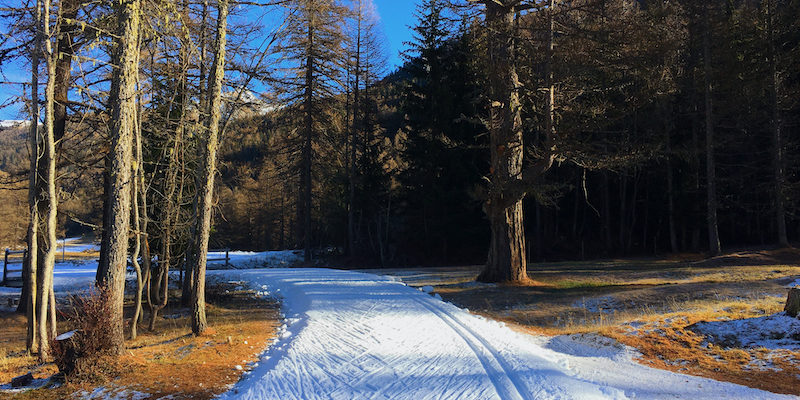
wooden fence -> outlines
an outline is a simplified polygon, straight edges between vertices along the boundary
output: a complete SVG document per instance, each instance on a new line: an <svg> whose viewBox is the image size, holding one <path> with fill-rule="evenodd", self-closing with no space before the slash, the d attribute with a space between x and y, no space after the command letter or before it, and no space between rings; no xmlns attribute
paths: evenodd
<svg viewBox="0 0 800 400"><path fill-rule="evenodd" d="M7 248L4 255L3 278L0 284L0 286L17 287L22 287L23 283L22 271L24 262L27 257L27 250L11 250Z"/></svg>

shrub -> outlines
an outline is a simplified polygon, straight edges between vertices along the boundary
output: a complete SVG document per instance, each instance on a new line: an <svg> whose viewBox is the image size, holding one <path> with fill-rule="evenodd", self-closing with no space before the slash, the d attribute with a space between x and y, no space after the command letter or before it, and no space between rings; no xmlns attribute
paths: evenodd
<svg viewBox="0 0 800 400"><path fill-rule="evenodd" d="M64 314L69 324L73 330L58 337L53 342L52 351L55 363L66 379L79 382L94 382L101 381L118 371L118 357L108 350L113 348L113 324L111 318L113 313L109 290L102 288L98 288L80 296L70 296L71 308Z"/></svg>

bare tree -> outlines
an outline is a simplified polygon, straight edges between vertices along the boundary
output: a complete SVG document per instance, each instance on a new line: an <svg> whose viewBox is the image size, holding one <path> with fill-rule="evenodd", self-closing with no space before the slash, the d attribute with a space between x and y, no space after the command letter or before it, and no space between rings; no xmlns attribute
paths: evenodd
<svg viewBox="0 0 800 400"><path fill-rule="evenodd" d="M195 335L200 335L207 329L207 323L205 309L205 280L208 244L211 227L211 221L217 158L219 128L221 117L221 93L225 70L225 57L226 35L228 12L228 0L218 0L217 4L218 10L216 30L216 46L214 52L214 58L208 90L209 100L205 128L207 135L204 139L202 166L198 180L200 184L197 193L197 227L193 263L190 267L194 272L192 307L192 330Z"/></svg>
<svg viewBox="0 0 800 400"><path fill-rule="evenodd" d="M117 19L116 45L112 62L114 66L110 96L110 105L112 109L111 122L112 149L111 160L111 178L109 196L110 209L108 223L104 228L109 233L102 244L107 250L107 256L99 267L100 271L99 284L109 290L114 313L111 319L114 333L112 352L120 353L124 348L123 314L125 279L131 211L131 170L133 137L136 129L136 84L138 71L140 0L123 0L115 4Z"/></svg>
<svg viewBox="0 0 800 400"><path fill-rule="evenodd" d="M42 31L41 0L37 0L34 12L34 47L31 53L31 92L30 111L31 121L29 139L30 163L28 197L30 214L27 238L28 256L25 262L23 275L25 276L24 289L24 300L26 304L27 329L26 342L26 350L30 353L38 350L38 329L36 321L37 278L39 221L38 206L38 167L40 155L39 134L39 96L38 92L39 78L39 60L42 50Z"/></svg>

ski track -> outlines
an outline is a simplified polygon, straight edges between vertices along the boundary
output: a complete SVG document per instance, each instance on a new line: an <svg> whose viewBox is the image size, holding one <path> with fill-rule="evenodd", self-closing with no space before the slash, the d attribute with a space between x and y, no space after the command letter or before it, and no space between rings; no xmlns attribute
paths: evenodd
<svg viewBox="0 0 800 400"><path fill-rule="evenodd" d="M272 269L262 270L211 271L209 275L244 281L282 299L285 322L275 341L256 364L220 399L429 399L452 400L514 399L525 400L554 399L764 399L793 398L736 385L649 368L635 363L632 349L610 346L595 346L563 337L553 338L535 337L515 332L500 323L474 315L388 277L357 272L322 269Z"/></svg>

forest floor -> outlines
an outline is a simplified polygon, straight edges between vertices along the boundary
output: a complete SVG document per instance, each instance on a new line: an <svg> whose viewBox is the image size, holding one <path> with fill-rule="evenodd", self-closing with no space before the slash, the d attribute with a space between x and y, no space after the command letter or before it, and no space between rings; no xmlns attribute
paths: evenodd
<svg viewBox="0 0 800 400"><path fill-rule="evenodd" d="M371 272L396 276L408 284L439 295L445 300L474 313L505 322L519 331L550 336L577 337L588 334L600 334L637 349L642 354L636 359L643 364L672 371L726 381L780 393L800 395L800 321L781 316L789 284L800 285L800 251L793 249L740 251L709 259L696 255L680 255L665 259L630 259L532 264L527 267L532 284L515 286L474 283L481 267L471 267L377 270Z"/></svg>
<svg viewBox="0 0 800 400"><path fill-rule="evenodd" d="M179 299L172 299L169 306L160 313L153 332L147 331L147 321L142 322L138 339L126 343L127 349L117 370L111 371L111 376L95 382L71 383L52 388L45 382L57 370L53 364L40 364L32 357L25 355L25 319L6 308L0 310L0 343L0 383L10 382L13 377L31 372L43 388L16 393L6 385L0 385L0 398L27 399L123 399L134 398L138 400L165 398L211 399L224 392L242 376L274 337L280 321L279 304L242 287L239 283L216 280L209 283L207 317L211 328L208 334L198 337L191 335L190 309L177 306ZM59 333L69 329L68 322L59 320ZM130 304L125 313L132 314Z"/></svg>

